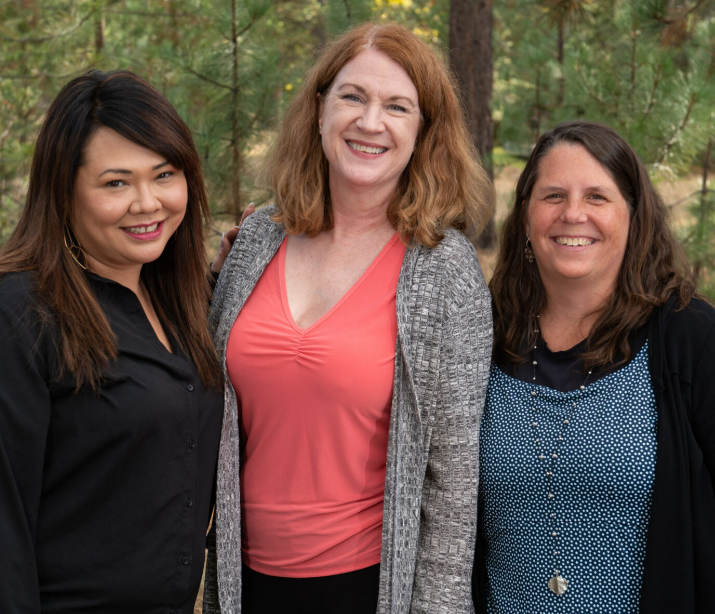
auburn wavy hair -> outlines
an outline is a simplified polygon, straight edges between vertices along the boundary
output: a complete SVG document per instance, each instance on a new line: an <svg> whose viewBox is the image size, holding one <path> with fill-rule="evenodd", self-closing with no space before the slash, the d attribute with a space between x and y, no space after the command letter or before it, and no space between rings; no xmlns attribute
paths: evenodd
<svg viewBox="0 0 715 614"><path fill-rule="evenodd" d="M184 173L187 182L188 200L184 219L158 259L142 267L141 278L159 316L194 362L202 380L207 386L221 387L222 378L208 325L210 291L204 245L204 230L211 217L198 154L188 128L168 101L149 83L129 71L100 72L91 71L67 83L50 106L36 140L26 201L19 223L0 253L0 275L17 271L32 271L37 294L43 303L40 312L42 317L51 319L59 327L61 364L64 372L74 376L78 388L86 384L96 389L106 366L117 354L116 338L102 309L94 296L84 272L72 258L64 243L64 229L70 218L75 180L88 140L100 126L106 126L130 141L159 154Z"/></svg>
<svg viewBox="0 0 715 614"><path fill-rule="evenodd" d="M647 322L655 307L662 305L672 296L677 296L680 309L695 295L695 287L684 253L671 228L667 211L661 198L651 182L644 166L632 147L611 128L594 122L575 121L562 124L542 135L532 152L517 183L514 205L503 226L495 271L489 285L492 293L495 339L495 346L511 361L520 362L525 359L526 349L533 346L536 340L536 318L545 307L547 299L537 264L528 264L524 252L526 241L525 220L533 187L538 179L540 163L552 148L561 143L575 144L584 147L611 175L630 209L630 222L626 250L615 290L591 329L582 358L587 368L625 363L631 357L629 342L633 333Z"/></svg>
<svg viewBox="0 0 715 614"><path fill-rule="evenodd" d="M421 117L416 149L402 175L397 189L388 206L388 219L404 241L411 237L420 244L434 248L443 237L445 229L453 227L471 234L480 232L491 216L494 200L492 182L482 167L466 126L453 79L443 60L425 43L407 29L394 24L378 25L369 23L351 29L324 49L288 109L263 172L264 181L272 190L277 209L273 219L284 224L288 233L314 235L333 226L333 218L328 183L328 163L323 151L318 126L320 101L329 91L338 72L362 51L368 49L380 51L402 66L417 88Z"/></svg>

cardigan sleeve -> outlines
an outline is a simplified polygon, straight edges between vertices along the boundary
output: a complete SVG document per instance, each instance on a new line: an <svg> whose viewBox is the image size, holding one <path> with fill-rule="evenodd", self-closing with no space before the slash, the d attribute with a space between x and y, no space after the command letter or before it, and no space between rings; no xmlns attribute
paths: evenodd
<svg viewBox="0 0 715 614"><path fill-rule="evenodd" d="M715 492L715 326L713 326L707 336L702 352L695 363L691 385L691 410L690 415L691 427L695 437L703 453L704 461L713 484L713 488Z"/></svg>
<svg viewBox="0 0 715 614"><path fill-rule="evenodd" d="M3 555L0 559L0 610L5 614L28 614L40 612L39 582L35 554L35 536L41 492L46 439L50 421L51 405L49 392L46 384L48 371L45 352L47 337L43 332L29 296L29 275L8 274L0 282L0 541L3 545Z"/></svg>
<svg viewBox="0 0 715 614"><path fill-rule="evenodd" d="M438 382L439 388L422 496L420 531L416 560L416 569L411 612L428 614L467 614L473 612L471 581L477 522L478 474L478 444L479 426L485 398L492 346L492 321L489 294L480 273L476 273L478 283L446 320L441 346Z"/></svg>

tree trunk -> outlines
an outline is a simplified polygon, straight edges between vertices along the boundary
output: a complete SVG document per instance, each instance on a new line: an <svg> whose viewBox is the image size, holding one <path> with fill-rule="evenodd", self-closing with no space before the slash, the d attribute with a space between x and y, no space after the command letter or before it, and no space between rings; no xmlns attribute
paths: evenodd
<svg viewBox="0 0 715 614"><path fill-rule="evenodd" d="M563 105L565 89L564 60L564 37L565 19L563 15L561 15L558 20L557 27L557 59L559 66L558 88L557 101L557 106L560 107Z"/></svg>
<svg viewBox="0 0 715 614"><path fill-rule="evenodd" d="M464 108L470 133L485 168L492 175L492 156L494 132L491 110L492 86L493 82L492 35L493 20L492 9L492 0L450 0L450 32L449 41L451 65L462 89ZM482 233L477 242L479 248L492 248L497 239L493 218Z"/></svg>
<svg viewBox="0 0 715 614"><path fill-rule="evenodd" d="M701 192L700 205L698 213L698 224L702 225L707 218L707 213L709 202L708 195L709 191L707 186L711 153L712 151L713 141L711 137L708 142L705 157L703 169ZM694 265L693 273L696 283L697 283L701 268L703 264L699 258L698 260Z"/></svg>
<svg viewBox="0 0 715 614"><path fill-rule="evenodd" d="M232 80L232 87L231 91L232 103L232 161L233 175L231 183L231 195L229 207L236 224L239 224L241 216L241 140L239 125L239 93L238 70L239 51L238 44L237 0L232 0Z"/></svg>

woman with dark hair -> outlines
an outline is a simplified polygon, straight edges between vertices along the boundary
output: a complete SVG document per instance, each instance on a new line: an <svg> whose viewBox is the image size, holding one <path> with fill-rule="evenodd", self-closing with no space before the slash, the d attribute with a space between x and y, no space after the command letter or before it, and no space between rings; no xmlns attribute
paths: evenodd
<svg viewBox="0 0 715 614"><path fill-rule="evenodd" d="M459 230L477 229L490 216L492 189L473 149L447 69L433 51L415 35L399 26L365 24L346 33L324 51L288 110L266 171L277 203L248 217L219 278L212 307L217 345L225 370L227 403L219 459L214 544L210 543L203 611L233 613L471 613L472 555L476 536L478 432L491 353L491 319L489 295L473 247Z"/></svg>
<svg viewBox="0 0 715 614"><path fill-rule="evenodd" d="M475 567L474 595L477 612L520 614L537 612L706 613L715 611L715 596L710 585L715 575L715 410L715 309L697 296L680 246L669 227L667 211L634 150L613 129L591 122L568 122L541 136L517 184L515 205L505 222L497 264L490 286L493 295L495 352L481 432L480 532Z"/></svg>
<svg viewBox="0 0 715 614"><path fill-rule="evenodd" d="M36 142L26 203L20 222L0 254L0 538L0 610L3 614L56 613L191 613L200 583L222 417L221 375L207 322L209 291L203 239L209 212L198 156L186 125L159 91L130 72L91 72L68 83L50 106Z"/></svg>

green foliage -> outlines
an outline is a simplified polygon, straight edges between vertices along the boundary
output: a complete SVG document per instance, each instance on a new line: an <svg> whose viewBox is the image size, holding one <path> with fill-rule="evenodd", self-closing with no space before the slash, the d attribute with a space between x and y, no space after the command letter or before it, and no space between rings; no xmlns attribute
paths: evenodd
<svg viewBox="0 0 715 614"><path fill-rule="evenodd" d="M219 217L234 218L249 200L264 201L267 195L255 188L256 165L262 158L284 110L322 45L345 29L367 19L400 22L445 53L448 40L450 0L56 0L0 2L0 243L15 226L25 192L34 138L47 106L65 82L91 68L106 70L125 67L145 77L167 95L191 127L204 164L212 208ZM608 123L624 135L640 154L655 179L676 177L703 165L706 144L715 134L715 4L696 0L502 0L494 4L494 76L495 164L512 164L527 156L538 134L567 119L586 118ZM713 260L709 210L684 236L690 257L705 280Z"/></svg>

